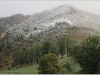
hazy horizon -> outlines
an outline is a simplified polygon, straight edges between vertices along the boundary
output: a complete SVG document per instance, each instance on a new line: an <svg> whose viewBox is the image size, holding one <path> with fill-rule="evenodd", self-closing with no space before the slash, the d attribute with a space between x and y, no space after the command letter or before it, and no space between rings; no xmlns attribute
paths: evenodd
<svg viewBox="0 0 100 75"><path fill-rule="evenodd" d="M87 11L92 13L100 15L100 8L99 10L100 5L100 1L0 1L0 9L1 9L0 13L0 17L8 17L15 14L18 14L31 15L35 13L44 11L45 10L52 9L52 8L60 6L60 5L69 4L81 10Z"/></svg>

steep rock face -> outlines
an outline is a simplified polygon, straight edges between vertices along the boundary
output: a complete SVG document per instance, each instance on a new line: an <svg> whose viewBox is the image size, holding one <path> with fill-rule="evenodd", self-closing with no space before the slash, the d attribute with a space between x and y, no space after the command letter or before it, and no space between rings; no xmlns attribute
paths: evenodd
<svg viewBox="0 0 100 75"><path fill-rule="evenodd" d="M29 17L21 14L17 14L9 17L0 18L0 31L5 30L5 29L15 25L15 24L19 24L25 21L25 20Z"/></svg>

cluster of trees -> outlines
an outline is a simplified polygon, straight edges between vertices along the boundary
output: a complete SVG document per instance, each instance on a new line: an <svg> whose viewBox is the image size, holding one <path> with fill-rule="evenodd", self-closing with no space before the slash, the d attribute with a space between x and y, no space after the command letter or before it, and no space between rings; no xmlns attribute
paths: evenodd
<svg viewBox="0 0 100 75"><path fill-rule="evenodd" d="M69 23L64 21L62 22L56 22L55 24L56 26L65 25L69 25Z"/></svg>
<svg viewBox="0 0 100 75"><path fill-rule="evenodd" d="M50 54L46 54L41 57L38 69L39 70L39 74L71 74L72 72L72 71L71 67L69 63L67 63L61 66L62 65L58 64L58 58L55 54L51 53Z"/></svg>
<svg viewBox="0 0 100 75"><path fill-rule="evenodd" d="M60 55L61 53L62 59L64 55L67 54L67 58L70 54L70 52L74 43L73 42L70 38L66 37L68 38L62 37L60 39L59 37L58 43L59 53Z"/></svg>
<svg viewBox="0 0 100 75"><path fill-rule="evenodd" d="M14 62L13 62L12 66L16 66L19 67L20 66L21 67L26 65L35 63L39 63L40 58L44 55L47 54L53 53L57 55L57 57L60 53L62 55L62 59L64 55L66 52L70 52L68 50L70 49L70 45L71 41L69 38L65 38L63 37L59 39L58 40L58 47L49 41L47 41L40 45L37 45L31 48L24 50L17 50L17 51L13 53L13 58ZM66 48L67 45L68 48ZM63 48L62 46L63 44Z"/></svg>
<svg viewBox="0 0 100 75"><path fill-rule="evenodd" d="M13 65L14 67L14 65L18 67L19 64L20 68L22 66L34 63L39 63L40 58L44 55L47 54L53 53L57 55L57 57L60 53L62 55L62 59L64 55L66 52L70 52L68 51L70 48L69 42L70 44L71 42L69 38L67 38L67 39L63 37L59 39L58 42L58 46L60 47L56 48L58 47L49 41L47 41L40 45L37 45L31 48L24 50L17 50L17 51L13 53L13 61L14 59ZM67 49L66 47L67 45Z"/></svg>
<svg viewBox="0 0 100 75"><path fill-rule="evenodd" d="M45 41L43 44L34 46L32 48L24 50L17 50L17 51L13 53L13 59L14 61L12 65L13 66L21 67L27 65L37 63L39 63L39 67L38 70L39 68L39 73L48 73L46 74L50 73L54 73L52 74L56 73L60 73L60 68L61 69L60 65L58 65L58 57L60 53L63 59L64 54L68 53L67 54L67 56L69 55L69 51L71 48L71 46L72 42L70 38L61 37L63 38L59 38L57 44L58 45L55 45L49 41ZM63 70L61 71L62 73L63 71Z"/></svg>
<svg viewBox="0 0 100 75"><path fill-rule="evenodd" d="M71 39L69 38L61 37L60 39L59 37L57 44L58 44L58 48L57 48L49 42L46 42L43 46L43 51L44 49L43 56L41 58L39 65L39 69L38 67L39 71L39 73L42 74L51 74L66 73L70 73L70 71L66 69L68 68L68 69L71 67L64 68L66 67L61 68L61 67L58 63L58 57L56 57L60 54L62 57L63 59L63 57L67 52L67 56L69 56L72 43L73 43ZM53 53L55 54L50 54ZM51 45L53 46L50 46Z"/></svg>
<svg viewBox="0 0 100 75"><path fill-rule="evenodd" d="M21 66L19 67L26 65L35 63L39 63L39 61L42 55L43 56L45 54L53 53L57 55L58 55L58 52L56 46L51 43L50 41L47 41L42 44L34 46L31 48L24 50L17 50L17 51L13 53L13 62L12 66L18 66L16 67Z"/></svg>
<svg viewBox="0 0 100 75"><path fill-rule="evenodd" d="M11 50L12 45L11 47L12 43L7 40L0 40L0 52L6 52L7 53L10 48Z"/></svg>
<svg viewBox="0 0 100 75"><path fill-rule="evenodd" d="M90 36L88 37L83 41L79 44L77 45L70 43L72 42L69 43L68 41L68 37L67 39L65 38L64 37L59 39L58 42L59 47L59 51L62 56L63 59L63 56L66 52L68 56L69 55L73 56L77 59L80 64L82 68L82 69L79 73L89 74L93 74L100 73L100 37L96 36ZM68 70L65 69L67 68L62 68L61 71L61 73L70 73L70 65L69 67L67 63L67 66L66 64L62 67L67 67ZM41 60L42 62L39 63L41 64L43 61L43 60ZM41 71L43 69L44 70L42 67ZM44 58L45 59L43 56L42 59ZM67 41L68 43L66 43ZM56 73L55 71L54 73ZM40 66L41 68L41 65Z"/></svg>
<svg viewBox="0 0 100 75"><path fill-rule="evenodd" d="M13 62L12 66L18 66L16 67L20 66L20 67L31 64L35 63L39 63L38 62L41 56L41 50L40 52L41 48L41 45L38 45L36 46L26 50L17 50L17 51L13 53Z"/></svg>
<svg viewBox="0 0 100 75"><path fill-rule="evenodd" d="M87 38L82 42L78 45L73 48L74 53L72 54L75 55L75 56L83 69L79 72L81 73L93 74L100 73L99 68L100 70L100 64L99 66L100 62L100 37L96 36L91 36Z"/></svg>
<svg viewBox="0 0 100 75"><path fill-rule="evenodd" d="M55 45L49 41L47 41L40 45L35 46L29 49L22 51L24 50L19 50L14 53L13 56L14 60L14 64L19 65L21 66L30 64L35 63L39 63L39 73L47 74L50 73L54 73L52 74L63 72L63 73L67 72L65 73L71 73L69 71L64 69L65 68L61 69L60 68L60 65L59 67L57 60L58 62L57 56L60 54L62 58L63 58L66 53L68 58L68 56L72 56L76 58L80 64L83 69L79 72L82 73L87 73L91 74L100 73L100 45L100 37L96 36L90 36L92 37L88 37L83 41L79 44L72 43L74 42L69 38L62 37L58 39L57 45ZM60 71L58 70L62 70ZM66 65L65 66L66 68Z"/></svg>

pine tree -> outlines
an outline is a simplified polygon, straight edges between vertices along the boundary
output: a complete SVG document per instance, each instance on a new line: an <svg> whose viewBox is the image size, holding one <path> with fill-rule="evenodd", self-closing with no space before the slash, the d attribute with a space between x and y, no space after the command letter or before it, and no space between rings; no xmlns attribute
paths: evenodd
<svg viewBox="0 0 100 75"><path fill-rule="evenodd" d="M83 68L84 73L95 74L98 68L99 63L100 59L100 46L99 41L100 43L100 37L96 36L91 36L93 37L89 37L84 41L83 41L80 47L81 48L78 52L77 54L79 55L78 58L79 56L79 61L81 64Z"/></svg>
<svg viewBox="0 0 100 75"><path fill-rule="evenodd" d="M50 41L46 41L43 45L42 50L42 55L47 54L49 54L51 43Z"/></svg>
<svg viewBox="0 0 100 75"><path fill-rule="evenodd" d="M66 47L66 43L64 42L66 42L64 37L60 38L58 41L59 51L60 55L61 53L62 59L65 53Z"/></svg>

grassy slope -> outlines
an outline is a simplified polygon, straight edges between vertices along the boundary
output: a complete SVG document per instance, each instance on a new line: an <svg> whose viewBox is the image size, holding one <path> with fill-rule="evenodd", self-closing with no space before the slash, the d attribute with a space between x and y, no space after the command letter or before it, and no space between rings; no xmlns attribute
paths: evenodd
<svg viewBox="0 0 100 75"><path fill-rule="evenodd" d="M78 62L72 57L66 57L62 59L59 59L59 63L62 65L67 63L68 62L71 66L72 70L73 68L73 73L78 72L80 69L81 71L81 68Z"/></svg>
<svg viewBox="0 0 100 75"><path fill-rule="evenodd" d="M16 69L3 71L0 72L2 74L37 74L38 72L38 68L37 70L38 64L35 65L33 65L29 66ZM73 57L66 57L62 59L59 59L59 64L63 65L64 64L68 62L71 64L71 68L73 68L73 74L76 70L76 73L79 69L80 71L80 66L79 65Z"/></svg>
<svg viewBox="0 0 100 75"><path fill-rule="evenodd" d="M3 71L0 72L2 74L37 74L38 72L38 68L37 70L38 64L35 65L33 65L29 66L16 69Z"/></svg>

